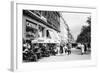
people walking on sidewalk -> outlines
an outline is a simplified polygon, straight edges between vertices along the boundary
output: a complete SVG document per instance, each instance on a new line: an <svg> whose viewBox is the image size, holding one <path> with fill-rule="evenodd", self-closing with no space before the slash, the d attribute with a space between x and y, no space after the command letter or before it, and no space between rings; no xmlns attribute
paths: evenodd
<svg viewBox="0 0 100 73"><path fill-rule="evenodd" d="M67 45L64 45L64 48L63 46L64 50L63 54L66 54L68 49Z"/></svg>
<svg viewBox="0 0 100 73"><path fill-rule="evenodd" d="M84 44L84 52L86 55L87 51L87 46L88 45Z"/></svg>
<svg viewBox="0 0 100 73"><path fill-rule="evenodd" d="M71 43L68 43L67 45L68 47L68 51L67 49L68 55L71 54Z"/></svg>
<svg viewBox="0 0 100 73"><path fill-rule="evenodd" d="M85 54L84 53L84 46L81 42L81 55Z"/></svg>

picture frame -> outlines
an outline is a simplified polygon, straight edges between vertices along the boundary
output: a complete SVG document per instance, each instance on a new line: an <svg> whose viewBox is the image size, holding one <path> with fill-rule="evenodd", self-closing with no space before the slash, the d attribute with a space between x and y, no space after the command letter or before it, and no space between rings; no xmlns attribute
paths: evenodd
<svg viewBox="0 0 100 73"><path fill-rule="evenodd" d="M21 2L13 1L15 2L11 2L11 29L12 30L11 35L12 40L11 41L11 70L14 71L23 71L38 70L52 69L56 69L72 67L78 67L91 66L95 66L97 62L96 62L97 60L96 55L97 51L96 53L97 49L94 47L96 46L94 41L96 41L92 38L95 38L94 32L95 34L95 29L96 29L94 24L96 24L96 8L94 7L86 7L82 6L84 7L79 6L81 7L75 6L69 6L53 5L49 5L35 4L31 2ZM91 15L91 25L92 23L91 28L91 45L92 49L91 54L91 59L87 60L78 60L72 61L56 62L41 62L43 63L37 62L39 63L35 62L23 63L22 58L22 35L23 37L22 32L23 34L22 30L22 26L23 28L22 23L23 19L22 17L23 13L22 10L39 10L54 11L75 12L82 13L86 12L84 13L90 13Z"/></svg>

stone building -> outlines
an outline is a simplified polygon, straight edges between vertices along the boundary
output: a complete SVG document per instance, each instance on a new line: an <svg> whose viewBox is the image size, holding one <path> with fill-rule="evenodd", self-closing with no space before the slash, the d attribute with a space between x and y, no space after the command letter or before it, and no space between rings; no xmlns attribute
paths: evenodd
<svg viewBox="0 0 100 73"><path fill-rule="evenodd" d="M57 42L59 41L59 36L58 35L60 32L60 16L59 12L53 11L45 11L31 10L23 10L22 23L23 23L22 27L23 26L22 30L23 34L22 32L23 36L23 39L28 40L34 40L40 38L45 39L49 39L54 40L53 43L54 41ZM45 41L43 40L38 40L43 42Z"/></svg>
<svg viewBox="0 0 100 73"><path fill-rule="evenodd" d="M74 39L71 33L70 34L70 29L66 21L63 17L62 13L60 13L60 43L67 44L65 43L70 43L74 42Z"/></svg>

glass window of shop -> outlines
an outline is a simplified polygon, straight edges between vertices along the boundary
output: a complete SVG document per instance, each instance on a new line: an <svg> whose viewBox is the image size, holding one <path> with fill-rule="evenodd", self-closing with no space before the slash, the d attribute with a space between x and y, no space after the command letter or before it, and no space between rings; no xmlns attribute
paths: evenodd
<svg viewBox="0 0 100 73"><path fill-rule="evenodd" d="M37 24L34 23L30 21L26 20L26 37L29 38L34 39L38 37L37 32L38 34Z"/></svg>
<svg viewBox="0 0 100 73"><path fill-rule="evenodd" d="M49 30L46 30L46 36L47 38L51 38L50 35Z"/></svg>
<svg viewBox="0 0 100 73"><path fill-rule="evenodd" d="M43 26L39 25L38 24L38 28L39 32L38 30L39 37L45 37L45 28Z"/></svg>

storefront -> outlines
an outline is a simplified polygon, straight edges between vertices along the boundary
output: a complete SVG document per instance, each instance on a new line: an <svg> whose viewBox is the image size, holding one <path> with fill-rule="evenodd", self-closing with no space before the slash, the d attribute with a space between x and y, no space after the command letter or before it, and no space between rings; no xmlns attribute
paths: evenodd
<svg viewBox="0 0 100 73"><path fill-rule="evenodd" d="M48 25L46 18L42 16L42 18L37 16L31 12L27 10L26 11L23 15L23 29L22 27L23 31L23 41L26 41L26 43L30 43L31 47L31 49L30 47L31 51L35 51L31 54L35 53L34 54L36 58L34 59L36 60L38 56L38 58L40 58L43 56L45 56L56 55L57 53L57 46L60 45L60 39L58 35L59 33L56 28L51 27L51 24ZM28 41L30 42L27 42ZM37 57L36 56L37 54Z"/></svg>

